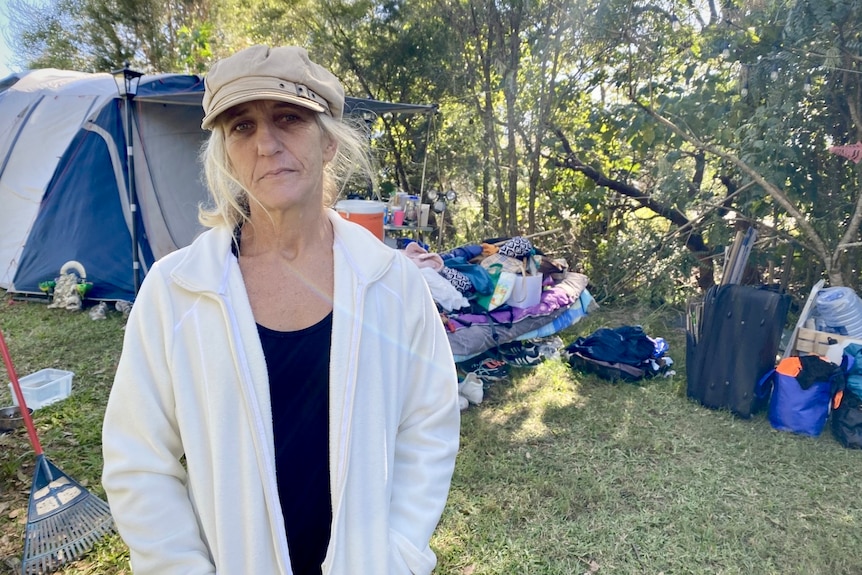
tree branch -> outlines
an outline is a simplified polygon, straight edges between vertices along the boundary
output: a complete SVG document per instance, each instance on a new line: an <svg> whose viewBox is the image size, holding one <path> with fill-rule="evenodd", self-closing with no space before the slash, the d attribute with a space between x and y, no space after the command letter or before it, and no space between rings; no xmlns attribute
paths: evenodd
<svg viewBox="0 0 862 575"><path fill-rule="evenodd" d="M783 191L766 180L762 175L736 156L717 147L706 143L690 133L682 129L656 111L650 106L638 100L634 100L637 105L661 124L696 147L723 159L733 164L756 183L786 211L789 215L793 217L803 234L810 243L812 249L822 260L827 269L831 271L833 262L832 255L823 240L807 219L804 214L800 212Z"/></svg>
<svg viewBox="0 0 862 575"><path fill-rule="evenodd" d="M558 128L552 129L559 139L565 152L565 156L561 161L558 157L553 160L556 166L565 168L582 173L600 186L605 187L635 201L669 221L680 229L688 229L691 233L684 239L684 244L698 260L700 273L698 279L698 284L701 289L705 290L714 285L714 270L710 254L710 249L701 234L694 231L691 220L681 211L656 202L650 195L643 192L637 188L619 180L609 178L602 172L586 164L578 157L564 133Z"/></svg>

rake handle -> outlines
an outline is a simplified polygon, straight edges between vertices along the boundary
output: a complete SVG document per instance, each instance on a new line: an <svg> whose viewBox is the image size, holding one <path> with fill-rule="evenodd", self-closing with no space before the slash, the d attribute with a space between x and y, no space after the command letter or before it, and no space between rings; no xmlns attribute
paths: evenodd
<svg viewBox="0 0 862 575"><path fill-rule="evenodd" d="M43 450L37 435L34 423L27 407L23 393L15 370L12 361L2 330L0 330L0 350L18 402L19 409L24 420L30 441L37 456L43 456Z"/></svg>

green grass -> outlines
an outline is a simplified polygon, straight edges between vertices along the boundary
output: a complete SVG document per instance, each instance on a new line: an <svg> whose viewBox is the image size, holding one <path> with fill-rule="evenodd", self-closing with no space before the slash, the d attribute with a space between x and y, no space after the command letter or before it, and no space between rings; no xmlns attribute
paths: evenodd
<svg viewBox="0 0 862 575"><path fill-rule="evenodd" d="M610 382L573 370L560 361L549 361L533 369L516 370L508 382L494 383L482 403L462 413L462 442L449 502L432 544L439 556L437 574L717 574L848 575L862 573L862 502L860 482L862 452L843 449L827 430L817 439L774 431L762 414L746 420L702 407L684 397L684 339L673 311L600 310L562 334L566 343L603 325L642 324L650 335L668 338L677 375L636 385ZM0 321L20 375L48 366L76 372L72 397L35 414L46 453L59 467L101 496L99 435L101 418L121 344L123 318L113 311L105 321L91 321L86 313L51 310L44 305L0 302ZM7 564L20 554L33 457L24 432L0 436L0 573L13 573ZM66 574L113 575L130 572L126 549L117 537L106 539L91 555L61 571ZM3 379L0 406L12 402Z"/></svg>
<svg viewBox="0 0 862 575"><path fill-rule="evenodd" d="M61 470L100 497L105 497L100 484L101 465L101 421L122 344L124 320L121 314L113 311L106 320L92 321L86 313L47 308L45 304L15 302L0 292L0 322L17 374L22 377L44 368L55 368L74 372L71 397L63 401L34 412L34 421L45 453ZM23 534L27 516L26 507L30 489L35 457L25 431L21 430L0 436L0 574L15 573L23 550ZM127 550L120 539L115 536L106 539L82 561L67 566L61 574L130 574ZM12 397L7 385L9 379L3 368L0 389L0 406L12 405Z"/></svg>

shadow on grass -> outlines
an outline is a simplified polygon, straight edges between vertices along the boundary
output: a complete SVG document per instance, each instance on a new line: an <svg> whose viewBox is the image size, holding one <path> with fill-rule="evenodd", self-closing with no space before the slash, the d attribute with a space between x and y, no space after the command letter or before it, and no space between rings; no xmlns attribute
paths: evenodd
<svg viewBox="0 0 862 575"><path fill-rule="evenodd" d="M707 409L685 397L684 361L677 361L674 378L647 380L638 385L622 382L613 383L574 370L562 362L547 362L532 370L514 370L511 383L492 386L485 401L464 413L461 448L449 504L433 544L441 557L437 573L671 573L862 574L862 557L852 551L862 544L862 502L856 497L862 453L843 449L827 430L815 439L772 430L763 412L745 421L727 412ZM671 333L671 356L676 360L685 353L677 332Z"/></svg>

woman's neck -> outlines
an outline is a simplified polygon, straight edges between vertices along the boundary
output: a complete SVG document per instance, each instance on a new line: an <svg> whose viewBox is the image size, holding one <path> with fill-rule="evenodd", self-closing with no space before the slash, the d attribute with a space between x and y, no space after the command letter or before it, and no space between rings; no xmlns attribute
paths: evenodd
<svg viewBox="0 0 862 575"><path fill-rule="evenodd" d="M323 247L328 250L331 246L333 239L332 225L325 211L321 210L314 215L289 217L285 216L271 218L267 216L251 219L242 225L241 256L253 256L276 252L290 260L295 259L305 252L318 250Z"/></svg>

